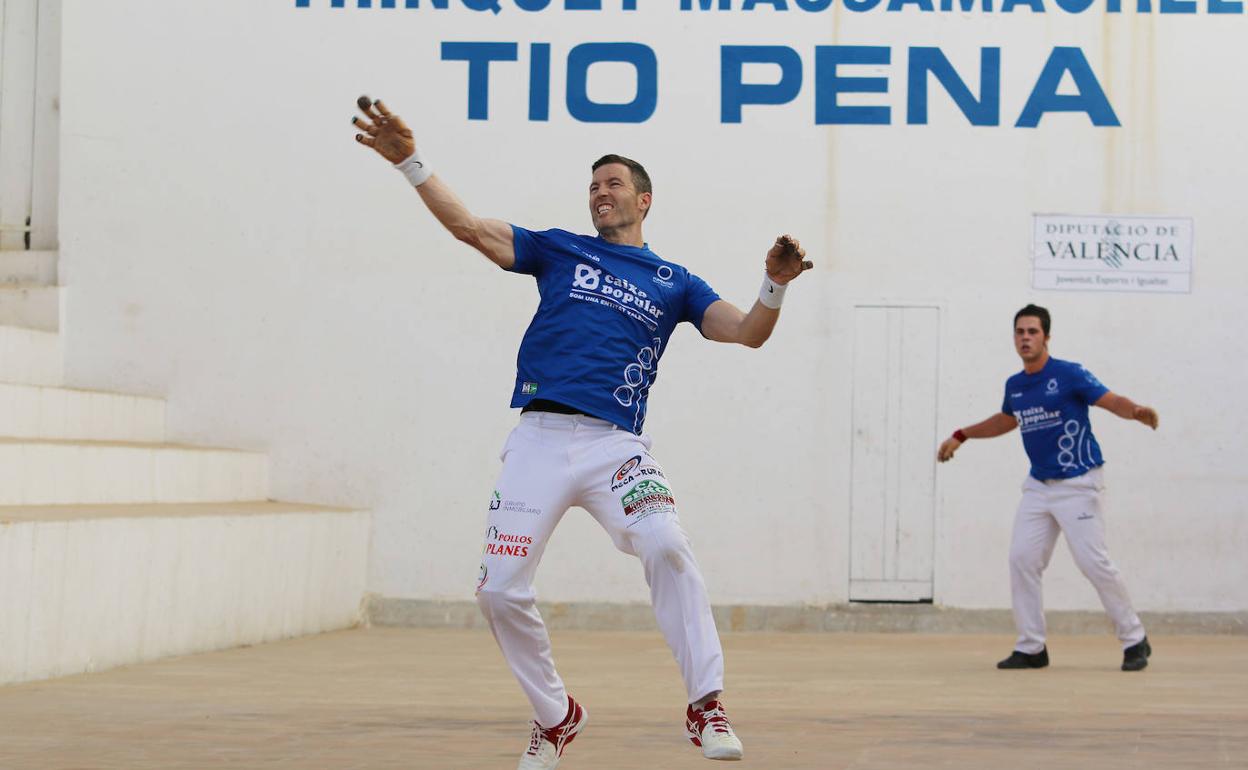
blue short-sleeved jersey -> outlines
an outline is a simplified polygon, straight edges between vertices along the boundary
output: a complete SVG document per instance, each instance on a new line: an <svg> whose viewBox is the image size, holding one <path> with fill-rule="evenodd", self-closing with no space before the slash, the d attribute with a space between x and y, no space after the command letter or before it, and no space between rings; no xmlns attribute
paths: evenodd
<svg viewBox="0 0 1248 770"><path fill-rule="evenodd" d="M688 320L700 329L704 311L720 297L702 280L677 264L666 262L647 248L613 244L595 236L579 235L558 229L536 232L513 226L515 261L512 271L535 276L541 301L520 345L512 407L523 407L536 397L562 403L640 435L645 419L649 390L657 375L658 362L677 323Z"/></svg>
<svg viewBox="0 0 1248 770"><path fill-rule="evenodd" d="M1104 463L1100 448L1092 432L1089 417L1089 407L1109 391L1093 374L1079 364L1050 357L1042 370L1033 374L1021 372L1007 379L1002 411L1015 417L1020 428L1025 449L1031 462L1031 477L1042 480L1078 477Z"/></svg>

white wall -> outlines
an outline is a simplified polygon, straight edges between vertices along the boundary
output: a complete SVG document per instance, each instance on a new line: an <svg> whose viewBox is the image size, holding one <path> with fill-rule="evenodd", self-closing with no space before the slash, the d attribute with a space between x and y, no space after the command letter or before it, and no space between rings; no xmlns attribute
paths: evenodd
<svg viewBox="0 0 1248 770"><path fill-rule="evenodd" d="M507 409L516 347L537 300L531 279L503 274L440 230L402 179L353 142L349 120L358 93L382 96L413 125L426 156L476 211L530 226L588 230L585 194L590 161L607 151L642 159L657 185L646 237L658 253L684 263L740 305L752 301L764 249L778 232L798 234L819 266L791 291L777 335L759 352L707 344L689 327L677 331L653 394L650 427L717 603L833 603L847 598L852 305L870 300L932 302L942 307L940 405L936 419L942 434L999 408L1003 379L1019 368L1009 337L1012 311L1032 300L1054 311L1053 353L1086 363L1112 388L1161 410L1160 433L1099 413L1095 425L1109 463L1111 548L1143 610L1246 610L1245 439L1235 416L1248 346L1237 322L1248 273L1239 253L1247 153L1238 134L1248 115L1232 76L1248 65L1245 16L1082 13L952 13L823 11L680 12L676 0L643 0L640 10L566 11L475 13L465 9L340 9L282 1L66 0L63 87L62 275L68 289L66 373L72 384L168 395L174 438L269 449L276 496L372 508L375 518L370 590L391 597L469 599L498 450L516 416ZM1030 290L1031 215L1036 212L1190 215L1198 238L1193 293L1180 295L1043 292ZM936 601L963 607L1008 607L1006 543L1025 459L1016 435L968 446L938 473ZM585 41L643 41L659 56L660 94L656 115L641 125L576 123L563 106L563 60L569 47ZM538 578L543 599L645 600L641 571L577 510L559 528ZM934 85L929 126L905 126L907 46L939 45L974 87L980 46L1002 47L1002 126L973 128ZM814 125L814 46L835 43L892 46L888 95L846 95L845 103L893 105L893 126ZM806 86L785 106L745 107L743 124L719 123L719 45L788 44L802 55ZM1096 129L1083 114L1048 114L1035 130L1012 126L1054 45L1082 47L1124 126ZM440 60L441 41L519 41L521 61L493 65L489 121L466 120L466 64ZM550 122L526 120L528 42L554 45ZM1094 608L1097 599L1060 548L1046 590L1052 608ZM613 81L614 69L590 86L604 102Z"/></svg>

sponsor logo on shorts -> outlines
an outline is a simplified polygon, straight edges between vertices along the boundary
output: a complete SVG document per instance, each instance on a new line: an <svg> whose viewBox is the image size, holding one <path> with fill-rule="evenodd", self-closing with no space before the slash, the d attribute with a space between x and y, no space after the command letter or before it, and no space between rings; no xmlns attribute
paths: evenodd
<svg viewBox="0 0 1248 770"><path fill-rule="evenodd" d="M618 482L624 479L636 468L641 464L641 455L635 455L619 467L615 473L613 479L614 482Z"/></svg>
<svg viewBox="0 0 1248 770"><path fill-rule="evenodd" d="M479 569L478 583L476 589L476 593L480 593L488 581L488 569L484 563L481 563Z"/></svg>
<svg viewBox="0 0 1248 770"><path fill-rule="evenodd" d="M541 509L528 506L525 501L520 500L498 499L496 494L496 499L492 500L490 508L491 511L501 511L505 513L518 513L534 515L541 515Z"/></svg>
<svg viewBox="0 0 1248 770"><path fill-rule="evenodd" d="M499 509L502 503L500 495L498 491L494 490L492 497L489 504L489 510L493 511Z"/></svg>
<svg viewBox="0 0 1248 770"><path fill-rule="evenodd" d="M625 515L631 518L630 527L656 513L675 512L675 501L669 488L657 481L650 479L646 479L639 482L621 498L621 504Z"/></svg>
<svg viewBox="0 0 1248 770"><path fill-rule="evenodd" d="M616 492L641 478L662 476L661 469L653 465L644 465L642 455L636 455L620 466L612 477L610 490Z"/></svg>
<svg viewBox="0 0 1248 770"><path fill-rule="evenodd" d="M486 536L485 551L487 555L499 556L528 557L529 547L534 542L530 536L501 532L496 526L490 526L487 530Z"/></svg>

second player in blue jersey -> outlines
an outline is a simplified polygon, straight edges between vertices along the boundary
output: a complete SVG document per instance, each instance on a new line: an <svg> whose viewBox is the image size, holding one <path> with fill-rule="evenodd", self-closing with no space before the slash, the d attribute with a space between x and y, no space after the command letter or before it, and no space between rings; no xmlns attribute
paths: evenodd
<svg viewBox="0 0 1248 770"><path fill-rule="evenodd" d="M1042 576L1049 563L1059 534L1064 533L1076 564L1094 586L1123 646L1122 670L1137 671L1146 667L1152 650L1121 575L1106 550L1102 500L1104 459L1089 422L1089 407L1097 406L1125 419L1136 420L1156 430L1158 423L1157 411L1109 390L1082 365L1049 356L1051 317L1047 309L1029 304L1014 315L1014 344L1024 369L1008 378L1000 413L957 431L938 448L938 461L949 461L966 440L994 438L1019 427L1031 467L1023 486L1023 497L1016 512L1009 558L1013 615L1019 635L1011 655L997 664L1002 669L1044 668L1049 664L1043 606Z"/></svg>

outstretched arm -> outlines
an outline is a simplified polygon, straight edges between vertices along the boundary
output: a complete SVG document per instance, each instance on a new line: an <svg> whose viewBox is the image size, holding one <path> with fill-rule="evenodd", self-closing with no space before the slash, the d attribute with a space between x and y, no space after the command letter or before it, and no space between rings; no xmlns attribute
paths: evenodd
<svg viewBox="0 0 1248 770"><path fill-rule="evenodd" d="M787 285L804 271L813 268L813 262L805 260L805 251L796 239L787 234L777 238L766 257L766 277L759 297L747 314L726 300L719 300L711 304L704 313L701 330L705 337L714 341L740 344L757 349L769 338L778 320L781 300Z"/></svg>
<svg viewBox="0 0 1248 770"><path fill-rule="evenodd" d="M1131 399L1109 391L1096 401L1094 405L1105 409L1124 419L1138 421L1156 430L1159 424L1159 415L1153 408L1136 404Z"/></svg>
<svg viewBox="0 0 1248 770"><path fill-rule="evenodd" d="M363 95L356 102L367 119L352 117L352 123L363 132L355 136L357 142L371 148L402 171L415 186L425 204L438 221L457 239L472 246L504 270L511 268L515 261L513 232L509 224L500 220L476 217L440 178L430 173L417 153L412 132L398 116L390 112L380 100L374 101Z"/></svg>
<svg viewBox="0 0 1248 770"><path fill-rule="evenodd" d="M993 438L1008 433L1017 427L1017 421L1013 415L998 412L985 420L957 431L939 446L937 458L940 462L945 462L951 459L965 440L973 438L978 439Z"/></svg>

